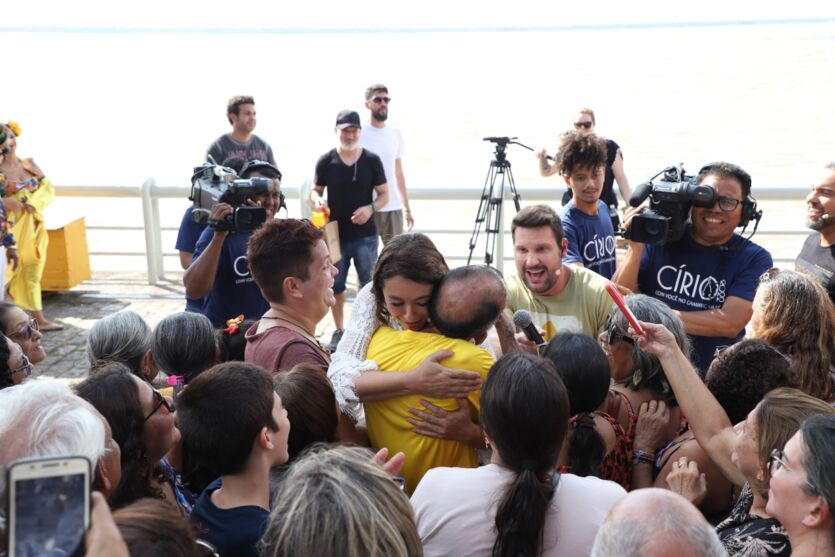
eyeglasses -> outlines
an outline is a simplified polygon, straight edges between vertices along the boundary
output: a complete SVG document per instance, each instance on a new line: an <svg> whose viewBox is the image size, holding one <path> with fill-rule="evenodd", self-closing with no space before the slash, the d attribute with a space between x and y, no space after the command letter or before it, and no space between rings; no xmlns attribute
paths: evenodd
<svg viewBox="0 0 835 557"><path fill-rule="evenodd" d="M22 363L19 368L9 371L9 375L13 377L15 375L22 373L27 377L31 375L33 368L33 366L26 355L21 355L21 361Z"/></svg>
<svg viewBox="0 0 835 557"><path fill-rule="evenodd" d="M733 212L738 206L742 201L731 197L723 196L717 197L717 202L721 210L725 212Z"/></svg>
<svg viewBox="0 0 835 557"><path fill-rule="evenodd" d="M8 336L12 338L19 338L27 341L31 339L35 331L39 331L39 327L36 319L32 318L17 331Z"/></svg>
<svg viewBox="0 0 835 557"><path fill-rule="evenodd" d="M384 102L387 104L391 102L391 97L387 96L382 97L378 96L376 96L372 98L372 102L376 104L380 104Z"/></svg>
<svg viewBox="0 0 835 557"><path fill-rule="evenodd" d="M770 453L770 458L769 473L773 476L776 471L784 467L786 471L792 471L785 461L785 452L779 449L773 449ZM806 486L810 489L813 494L818 494L819 490L807 479L805 482Z"/></svg>
<svg viewBox="0 0 835 557"><path fill-rule="evenodd" d="M144 418L143 423L144 425L163 405L167 409L169 413L174 413L174 406L169 402L167 398L162 395L158 390L152 388L152 395L154 403L152 411Z"/></svg>
<svg viewBox="0 0 835 557"><path fill-rule="evenodd" d="M628 336L619 329L616 324L612 323L608 328L607 337L607 343L611 345L619 340L634 345L635 342L634 339Z"/></svg>
<svg viewBox="0 0 835 557"><path fill-rule="evenodd" d="M592 121L588 121L584 122L575 122L574 125L575 129L579 129L578 130L582 128L589 129L594 125Z"/></svg>

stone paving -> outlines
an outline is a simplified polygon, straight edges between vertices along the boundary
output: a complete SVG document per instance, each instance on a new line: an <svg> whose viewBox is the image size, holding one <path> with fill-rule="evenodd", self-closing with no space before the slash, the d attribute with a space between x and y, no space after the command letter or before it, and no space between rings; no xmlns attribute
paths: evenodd
<svg viewBox="0 0 835 557"><path fill-rule="evenodd" d="M182 273L166 273L166 279L154 286L148 285L145 273L115 272L94 272L93 277L69 291L44 294L44 313L51 320L65 325L63 330L44 333L43 344L47 353L46 360L34 367L33 377L55 377L72 381L85 377L89 366L85 351L86 333L97 320L109 314L123 310L132 310L142 316L152 328L165 316L184 309L184 288L182 282ZM329 343L334 327L330 314L317 327L317 337L325 344ZM347 293L346 318L349 314L354 290L350 288Z"/></svg>

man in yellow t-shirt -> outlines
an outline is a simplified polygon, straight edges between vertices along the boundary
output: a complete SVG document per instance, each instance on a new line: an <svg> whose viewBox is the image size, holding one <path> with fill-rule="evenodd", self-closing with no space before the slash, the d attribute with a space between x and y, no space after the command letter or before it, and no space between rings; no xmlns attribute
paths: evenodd
<svg viewBox="0 0 835 557"><path fill-rule="evenodd" d="M430 303L429 311L432 323L442 334L410 331L397 331L388 327L380 327L372 337L367 353L367 358L375 361L381 371L395 373L414 369L429 355L443 349L453 350L454 355L440 362L445 367L479 372L484 380L494 361L490 353L468 341L483 342L489 329L504 309L506 292L501 276L492 268L481 266L470 266L451 270L437 287ZM426 471L437 466L477 467L476 450L463 442L427 437L414 432L412 424L408 421L410 408L418 408L423 399L449 412L459 409L456 399L434 399L416 393L364 404L369 437L375 450L386 446L392 453L403 451L407 458L401 473L406 479L407 493L412 492ZM480 391L472 391L467 398L475 420L480 407Z"/></svg>
<svg viewBox="0 0 835 557"><path fill-rule="evenodd" d="M561 331L581 332L596 337L605 326L613 302L605 289L606 279L589 269L563 264L562 259L566 254L568 246L559 216L547 205L527 206L517 214L511 226L517 270L517 274L507 280L507 310L510 314L521 309L529 311L537 328L544 331L546 341Z"/></svg>

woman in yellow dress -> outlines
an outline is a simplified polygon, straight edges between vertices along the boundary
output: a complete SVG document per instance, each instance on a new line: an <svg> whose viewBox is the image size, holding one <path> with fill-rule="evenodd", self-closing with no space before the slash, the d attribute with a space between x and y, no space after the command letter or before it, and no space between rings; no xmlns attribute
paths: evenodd
<svg viewBox="0 0 835 557"><path fill-rule="evenodd" d="M48 321L43 314L43 310L40 284L46 261L48 237L43 214L46 207L54 198L54 189L52 184L32 159L21 159L16 156L17 138L21 132L19 124L9 121L5 127L11 132L8 142L8 152L0 165L0 170L5 178L3 202L9 214L8 221L13 224L11 231L16 241L19 263L15 268L8 266L6 284L8 296L20 307L25 309L36 319L40 331L59 330L62 325Z"/></svg>

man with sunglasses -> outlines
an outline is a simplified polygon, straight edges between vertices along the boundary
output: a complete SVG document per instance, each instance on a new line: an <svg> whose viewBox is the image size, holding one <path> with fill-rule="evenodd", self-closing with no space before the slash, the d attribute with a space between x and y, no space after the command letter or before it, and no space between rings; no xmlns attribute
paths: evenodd
<svg viewBox="0 0 835 557"><path fill-rule="evenodd" d="M360 138L361 146L378 155L383 163L389 194L389 202L372 216L384 245L393 237L403 232L404 212L408 230L412 229L414 222L410 208L402 162L405 150L402 134L399 129L386 124L391 99L386 86L382 84L375 84L368 87L365 92L365 105L369 112L370 119Z"/></svg>
<svg viewBox="0 0 835 557"><path fill-rule="evenodd" d="M627 242L628 251L613 280L620 285L664 301L682 320L693 344L693 363L702 373L706 371L718 346L732 344L743 337L745 326L752 316L752 303L760 276L773 266L772 257L764 248L734 233L735 228L743 225L755 215L755 204L750 197L751 176L741 168L724 161L703 166L695 182L713 188L718 196L713 207L692 207L690 214L690 223L681 239L662 245L646 245L632 241ZM625 223L628 230L633 216L644 209L636 208L626 212Z"/></svg>
<svg viewBox="0 0 835 557"><path fill-rule="evenodd" d="M835 162L830 162L824 169L821 178L812 185L810 193L806 196L807 210L806 226L815 232L808 236L795 262L796 270L805 272L818 278L827 290L831 299L835 302Z"/></svg>

